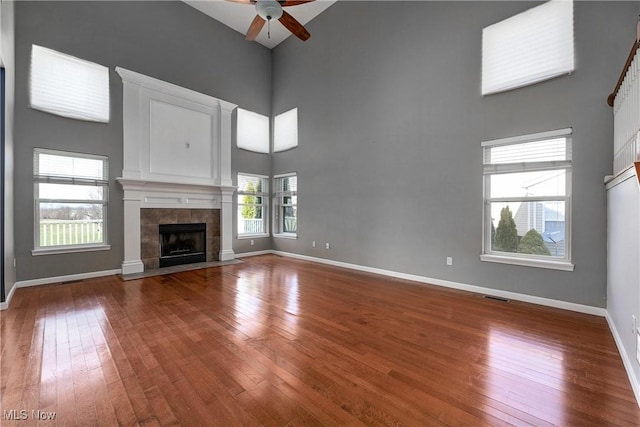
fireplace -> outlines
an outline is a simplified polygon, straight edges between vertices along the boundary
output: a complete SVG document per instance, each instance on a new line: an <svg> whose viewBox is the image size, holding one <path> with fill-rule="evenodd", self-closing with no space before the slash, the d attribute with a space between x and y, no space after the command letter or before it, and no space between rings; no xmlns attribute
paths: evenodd
<svg viewBox="0 0 640 427"><path fill-rule="evenodd" d="M195 224L163 224L159 225L159 267L165 267L183 264L202 262L206 261L206 223L197 223Z"/></svg>
<svg viewBox="0 0 640 427"><path fill-rule="evenodd" d="M232 113L236 105L217 98L131 71L115 67L123 82L123 163L122 176L116 179L124 189L124 258L122 264L122 275L138 273L159 267L159 224L177 224L206 223L206 234L204 238L206 262L233 260L233 195L235 191L231 171L232 133Z"/></svg>
<svg viewBox="0 0 640 427"><path fill-rule="evenodd" d="M220 260L219 256L221 236L221 217L219 209L185 209L163 208L141 208L140 213L140 232L141 236L140 249L141 257L145 271L159 268L165 266L181 263L212 262ZM204 256L195 257L177 256L181 255L187 255L186 248L178 246L178 240L181 236L183 240L188 239L195 241L188 245L199 245L202 241L204 245L203 250L188 248L192 252L203 252ZM204 230L204 238L191 236L181 234L194 232ZM163 241L175 245L163 251L162 246ZM178 236L171 237L166 235L166 231L178 232ZM161 255L170 257L161 262ZM185 242L180 243L185 246Z"/></svg>

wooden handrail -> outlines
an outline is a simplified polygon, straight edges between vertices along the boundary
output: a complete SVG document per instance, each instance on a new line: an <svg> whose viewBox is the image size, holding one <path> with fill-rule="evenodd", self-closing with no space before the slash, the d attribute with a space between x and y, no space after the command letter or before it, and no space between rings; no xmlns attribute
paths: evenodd
<svg viewBox="0 0 640 427"><path fill-rule="evenodd" d="M636 40L633 45L619 78L614 90L607 98L607 104L613 108L615 98L623 82L627 72L637 52L638 48L640 48L640 41Z"/></svg>
<svg viewBox="0 0 640 427"><path fill-rule="evenodd" d="M636 28L636 39L632 47L627 59L614 90L607 98L607 104L612 107L613 107L615 99L621 86L623 82L627 72L635 56L640 45L640 17L639 17Z"/></svg>

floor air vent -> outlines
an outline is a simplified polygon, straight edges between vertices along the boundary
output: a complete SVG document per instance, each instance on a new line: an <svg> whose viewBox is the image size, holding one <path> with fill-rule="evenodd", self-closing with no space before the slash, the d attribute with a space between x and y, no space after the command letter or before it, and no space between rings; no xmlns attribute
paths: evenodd
<svg viewBox="0 0 640 427"><path fill-rule="evenodd" d="M483 298L497 301L509 303L510 301L509 299L501 297L490 295L483 295Z"/></svg>

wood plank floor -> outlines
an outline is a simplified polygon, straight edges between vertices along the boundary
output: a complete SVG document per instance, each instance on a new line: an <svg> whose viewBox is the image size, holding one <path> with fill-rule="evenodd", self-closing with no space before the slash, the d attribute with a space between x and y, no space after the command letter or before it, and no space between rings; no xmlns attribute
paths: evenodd
<svg viewBox="0 0 640 427"><path fill-rule="evenodd" d="M115 276L72 283L17 289L9 309L1 314L1 367L2 425L128 425L289 426L308 425L342 426L361 425L455 426L504 425L565 426L640 425L640 414L609 328L603 318L515 302L507 303L484 299L478 295L269 255L245 259L244 263L124 282ZM36 419L45 417L55 412L55 420Z"/></svg>

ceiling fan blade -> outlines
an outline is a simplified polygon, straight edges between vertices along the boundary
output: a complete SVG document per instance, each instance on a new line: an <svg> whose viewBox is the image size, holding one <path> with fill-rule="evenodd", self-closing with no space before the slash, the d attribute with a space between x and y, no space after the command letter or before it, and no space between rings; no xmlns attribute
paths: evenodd
<svg viewBox="0 0 640 427"><path fill-rule="evenodd" d="M245 39L249 41L254 41L259 34L266 21L258 15L256 15L249 28L246 35Z"/></svg>
<svg viewBox="0 0 640 427"><path fill-rule="evenodd" d="M310 33L306 30L304 26L298 22L295 18L285 11L283 9L283 13L279 20L291 33L303 41L305 41L310 38Z"/></svg>
<svg viewBox="0 0 640 427"><path fill-rule="evenodd" d="M247 4L255 4L256 0L226 0L226 1L238 3Z"/></svg>
<svg viewBox="0 0 640 427"><path fill-rule="evenodd" d="M285 1L280 1L281 6L285 7L292 6L309 3L314 1L316 0L283 0ZM230 0L233 1L235 0Z"/></svg>

